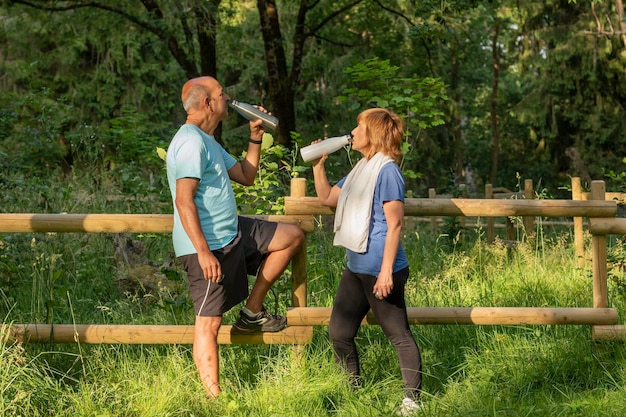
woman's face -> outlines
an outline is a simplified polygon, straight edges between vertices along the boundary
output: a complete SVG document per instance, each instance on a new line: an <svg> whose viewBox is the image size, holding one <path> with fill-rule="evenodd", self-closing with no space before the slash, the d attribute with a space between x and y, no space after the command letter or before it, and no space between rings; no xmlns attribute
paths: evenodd
<svg viewBox="0 0 626 417"><path fill-rule="evenodd" d="M359 122L359 124L353 129L351 133L353 138L352 145L351 144L352 149L358 151L363 154L365 150L369 147L370 143L365 124L363 122Z"/></svg>

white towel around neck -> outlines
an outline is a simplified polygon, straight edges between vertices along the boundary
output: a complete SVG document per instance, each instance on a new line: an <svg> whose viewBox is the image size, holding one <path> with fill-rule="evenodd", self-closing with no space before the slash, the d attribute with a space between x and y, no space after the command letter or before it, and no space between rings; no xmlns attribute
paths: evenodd
<svg viewBox="0 0 626 417"><path fill-rule="evenodd" d="M362 158L349 173L344 183L339 196L335 214L334 227L335 234L333 244L360 253L366 252L370 225L373 197L378 177L382 167L388 163L393 162L392 158L379 152L370 159Z"/></svg>

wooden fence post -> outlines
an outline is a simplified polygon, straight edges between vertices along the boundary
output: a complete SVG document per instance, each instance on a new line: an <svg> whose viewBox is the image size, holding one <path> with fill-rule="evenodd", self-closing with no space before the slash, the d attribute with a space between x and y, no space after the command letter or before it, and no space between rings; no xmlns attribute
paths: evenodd
<svg viewBox="0 0 626 417"><path fill-rule="evenodd" d="M459 192L458 198L460 198L464 199L468 198L467 186L463 183L458 185L458 194ZM464 241L466 233L465 234L466 222L466 216L463 216L459 218L460 231L463 241Z"/></svg>
<svg viewBox="0 0 626 417"><path fill-rule="evenodd" d="M607 268L607 251L606 236L594 234L592 238L593 286L593 307L598 308L608 308ZM596 180L591 182L591 200L605 200L605 182L600 180Z"/></svg>
<svg viewBox="0 0 626 417"><path fill-rule="evenodd" d="M292 269L292 307L307 307L307 264L306 251L307 253L306 233L303 242L300 248L291 261ZM291 197L306 197L306 178L292 178L291 183L291 189L290 193Z"/></svg>
<svg viewBox="0 0 626 417"><path fill-rule="evenodd" d="M574 227L574 235L575 253L578 267L583 268L585 263L584 254L584 247L583 224L583 217L573 217ZM571 183L572 187L572 200L577 201L582 199L582 192L581 181L580 177L572 177Z"/></svg>
<svg viewBox="0 0 626 417"><path fill-rule="evenodd" d="M487 217L487 240L489 243L493 243L495 239L494 232L494 218L492 217ZM485 198L488 199L492 199L494 198L493 189L493 185L491 184L486 184L485 187Z"/></svg>
<svg viewBox="0 0 626 417"><path fill-rule="evenodd" d="M534 217L529 216L525 216L523 219L523 223L527 238L534 236ZM533 179L526 179L524 183L524 197L529 200L534 199L535 195L533 184Z"/></svg>
<svg viewBox="0 0 626 417"><path fill-rule="evenodd" d="M431 216L431 231L434 236L436 236L438 232L437 216ZM435 188L429 188L428 193L429 198L431 199L435 199L436 197L436 192Z"/></svg>

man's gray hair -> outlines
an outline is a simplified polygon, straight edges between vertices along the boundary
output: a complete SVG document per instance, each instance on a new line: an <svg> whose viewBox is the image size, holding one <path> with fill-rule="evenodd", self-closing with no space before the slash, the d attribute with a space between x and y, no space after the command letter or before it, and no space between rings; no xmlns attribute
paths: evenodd
<svg viewBox="0 0 626 417"><path fill-rule="evenodd" d="M201 85L195 85L190 88L184 101L183 99L183 107L186 112L189 112L190 109L194 109L199 107L205 97L209 96L209 92L207 88Z"/></svg>

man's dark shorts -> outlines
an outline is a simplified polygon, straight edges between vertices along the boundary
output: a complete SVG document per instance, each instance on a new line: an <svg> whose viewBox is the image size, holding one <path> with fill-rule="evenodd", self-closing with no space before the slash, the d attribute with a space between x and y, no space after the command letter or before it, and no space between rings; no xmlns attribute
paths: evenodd
<svg viewBox="0 0 626 417"><path fill-rule="evenodd" d="M220 316L248 297L248 280L247 275L256 275L260 266L267 256L266 251L276 231L277 223L239 216L239 233L230 243L223 248L211 251L221 263L223 278L219 283L204 279L198 260L197 253L178 257L187 272L190 292L193 300L195 313L198 316Z"/></svg>

